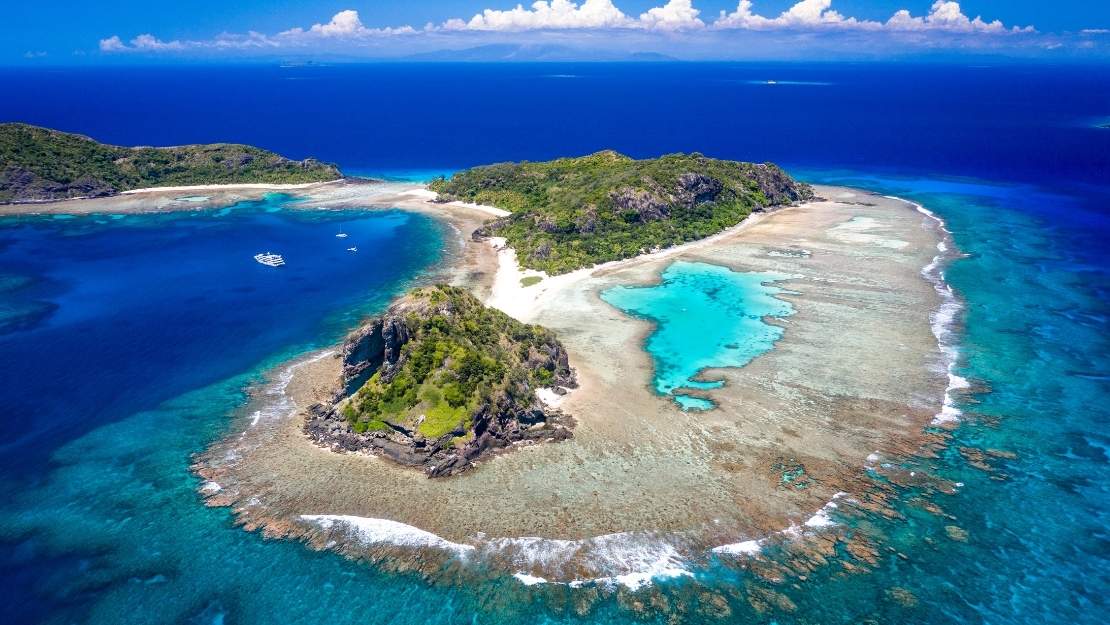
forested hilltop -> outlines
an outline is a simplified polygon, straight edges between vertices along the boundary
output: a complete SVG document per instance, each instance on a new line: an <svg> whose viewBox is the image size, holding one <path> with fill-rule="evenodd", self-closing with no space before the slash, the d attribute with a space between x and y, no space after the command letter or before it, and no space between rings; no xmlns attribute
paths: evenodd
<svg viewBox="0 0 1110 625"><path fill-rule="evenodd" d="M498 310L486 306L464 289L443 285L414 289L391 306L386 313L350 336L343 347L344 381L349 394L332 406L318 406L304 428L315 441L335 449L381 453L403 464L422 467L431 477L450 475L466 469L482 455L524 440L561 440L570 436L569 419L543 405L536 395L537 388L559 389L576 386L566 351L550 330L517 321Z"/></svg>
<svg viewBox="0 0 1110 625"><path fill-rule="evenodd" d="M469 169L433 181L430 186L445 201L459 200L499 207L513 213L484 226L476 235L505 237L523 266L556 274L710 236L740 222L753 211L813 198L812 188L796 181L777 166L715 159L698 154L674 154L638 161L610 150L586 156L542 162L501 163Z"/></svg>
<svg viewBox="0 0 1110 625"><path fill-rule="evenodd" d="M84 136L18 123L0 124L0 203L49 201L80 197L103 197L131 189L160 186L251 183L293 184L335 180L343 176L335 166L310 159L294 161L269 151L245 145L231 144L194 145L170 147L123 147L103 144Z"/></svg>

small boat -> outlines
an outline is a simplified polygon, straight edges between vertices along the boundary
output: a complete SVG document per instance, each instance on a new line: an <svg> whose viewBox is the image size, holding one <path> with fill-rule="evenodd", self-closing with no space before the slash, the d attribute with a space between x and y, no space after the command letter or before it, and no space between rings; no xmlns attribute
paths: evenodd
<svg viewBox="0 0 1110 625"><path fill-rule="evenodd" d="M770 85L774 85L778 84L777 81L773 80L767 80L765 84Z"/></svg>
<svg viewBox="0 0 1110 625"><path fill-rule="evenodd" d="M341 228L340 228L339 232L335 235L337 239L338 238L342 238L340 239L346 238L349 236L348 234L343 232Z"/></svg>
<svg viewBox="0 0 1110 625"><path fill-rule="evenodd" d="M353 246L348 248L347 247L347 251L352 252L357 252L358 250L358 248Z"/></svg>
<svg viewBox="0 0 1110 625"><path fill-rule="evenodd" d="M277 267L282 266L286 263L280 254L276 254L269 252L255 254L254 258L258 263L272 267Z"/></svg>

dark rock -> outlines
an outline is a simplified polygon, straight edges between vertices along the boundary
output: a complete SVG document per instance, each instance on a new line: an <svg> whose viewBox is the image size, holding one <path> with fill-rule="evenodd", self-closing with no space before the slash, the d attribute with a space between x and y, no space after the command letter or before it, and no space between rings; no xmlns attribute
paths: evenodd
<svg viewBox="0 0 1110 625"><path fill-rule="evenodd" d="M616 211L626 216L630 216L636 221L647 222L665 219L671 214L668 199L650 191L626 187L610 193L610 198Z"/></svg>
<svg viewBox="0 0 1110 625"><path fill-rule="evenodd" d="M538 245L531 255L534 258L544 260L550 257L552 249L551 243L548 241L544 241L539 245Z"/></svg>
<svg viewBox="0 0 1110 625"><path fill-rule="evenodd" d="M721 181L699 173L688 172L681 175L678 180L679 188L675 194L679 202L688 208L704 203L714 201L724 188Z"/></svg>
<svg viewBox="0 0 1110 625"><path fill-rule="evenodd" d="M597 208L591 205L577 220L575 224L576 233L584 234L588 234L595 231L597 223Z"/></svg>
<svg viewBox="0 0 1110 625"><path fill-rule="evenodd" d="M812 198L813 194L812 189L809 185L799 184L792 180L782 169L769 163L751 165L751 172L760 190L767 199L770 205L783 205Z"/></svg>

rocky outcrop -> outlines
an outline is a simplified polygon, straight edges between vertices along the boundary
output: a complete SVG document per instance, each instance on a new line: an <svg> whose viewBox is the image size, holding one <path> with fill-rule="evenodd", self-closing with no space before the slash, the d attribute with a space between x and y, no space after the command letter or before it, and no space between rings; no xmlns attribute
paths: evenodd
<svg viewBox="0 0 1110 625"><path fill-rule="evenodd" d="M773 164L766 163L751 165L747 175L753 179L758 188L766 198L769 205L788 205L796 202L810 200L813 196L812 188L806 184L801 184L792 179L787 173Z"/></svg>
<svg viewBox="0 0 1110 625"><path fill-rule="evenodd" d="M688 208L704 203L714 201L722 191L724 187L720 180L696 172L688 172L679 176L678 187L675 192L675 196L678 202Z"/></svg>
<svg viewBox="0 0 1110 625"><path fill-rule="evenodd" d="M670 213L671 198L652 191L626 187L613 192L610 197L614 211L621 214L634 215L636 220L643 223L661 220L668 218Z"/></svg>
<svg viewBox="0 0 1110 625"><path fill-rule="evenodd" d="M399 426L389 430L364 433L355 432L348 421L331 406L317 404L311 407L303 430L315 442L336 452L360 452L380 455L400 464L421 469L431 478L455 475L472 468L477 461L492 454L510 449L515 444L549 441L558 442L571 438L575 420L564 413L537 405L528 410L502 405L489 407L475 418L473 440L461 446L453 444L450 438L431 439Z"/></svg>
<svg viewBox="0 0 1110 625"><path fill-rule="evenodd" d="M342 348L344 387L353 390L351 386L360 380L365 381L366 373L381 372L382 379L388 382L397 370L401 355L401 349L411 336L409 330L402 318L385 316L368 323L354 332L344 343Z"/></svg>
<svg viewBox="0 0 1110 625"><path fill-rule="evenodd" d="M610 193L613 210L620 214L633 217L637 221L643 223L668 219L675 208L690 209L698 205L715 201L725 188L721 180L695 172L687 172L680 175L673 187L667 188L651 179L645 178L642 182L644 188L625 187Z"/></svg>
<svg viewBox="0 0 1110 625"><path fill-rule="evenodd" d="M336 451L374 453L404 465L421 468L430 477L443 477L466 471L479 459L521 443L570 439L574 419L541 403L535 392L540 380L560 394L577 385L564 348L546 331L522 324L480 304L469 294L450 287L430 287L411 294L349 336L342 348L344 390L331 403L312 406L303 429L314 442ZM468 368L461 350L474 350L474 361L485 360L496 373L485 377L465 403L467 414L445 432L432 435L424 429L426 414L438 410L427 397L439 398L465 382L459 379ZM421 391L413 393L409 407L397 410L397 403L405 404L405 394L381 404L370 398L383 394L389 397L397 387L409 389L414 383ZM456 325L461 332L479 334L498 327L500 331L486 341L454 341ZM431 351L437 354L429 361L426 356Z"/></svg>

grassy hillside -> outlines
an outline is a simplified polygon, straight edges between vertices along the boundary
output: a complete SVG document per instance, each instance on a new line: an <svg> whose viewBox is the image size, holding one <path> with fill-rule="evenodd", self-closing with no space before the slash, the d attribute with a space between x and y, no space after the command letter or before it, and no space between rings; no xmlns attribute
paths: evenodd
<svg viewBox="0 0 1110 625"><path fill-rule="evenodd" d="M713 159L697 154L676 154L638 161L608 150L588 156L543 162L505 163L473 168L433 181L431 187L444 201L460 200L495 206L514 213L482 228L478 235L503 236L516 251L523 266L556 274L706 237L738 223L754 210L812 198L810 186L796 182L777 166Z"/></svg>
<svg viewBox="0 0 1110 625"><path fill-rule="evenodd" d="M56 200L77 197L100 197L131 189L158 186L247 183L273 183L290 184L334 180L342 177L337 167L312 160L293 161L271 152L250 146L231 144L196 145L160 148L150 147L123 147L101 144L87 137L23 124L0 124L0 203Z"/></svg>
<svg viewBox="0 0 1110 625"><path fill-rule="evenodd" d="M340 410L356 432L399 432L431 439L456 438L463 442L488 429L493 421L515 421L536 408L535 389L556 384L574 384L564 350L550 330L516 321L496 309L488 308L463 289L443 285L416 289L397 302L356 341L368 347L368 351L350 347L347 353L364 355L349 359L351 365L365 356L374 372Z"/></svg>

